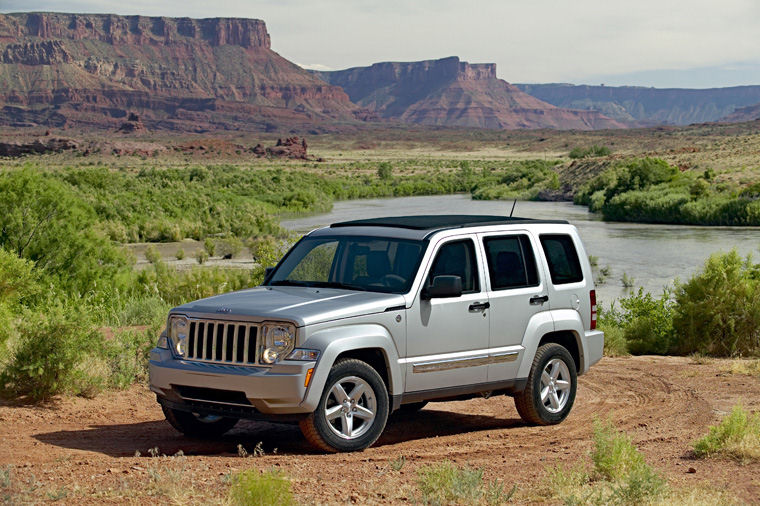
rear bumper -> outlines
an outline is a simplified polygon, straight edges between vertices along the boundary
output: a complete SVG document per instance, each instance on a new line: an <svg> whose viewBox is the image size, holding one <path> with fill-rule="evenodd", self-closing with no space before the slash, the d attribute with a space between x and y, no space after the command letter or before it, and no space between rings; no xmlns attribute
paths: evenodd
<svg viewBox="0 0 760 506"><path fill-rule="evenodd" d="M204 363L175 359L169 350L155 348L151 351L149 365L150 389L157 394L163 405L162 399L175 404L173 408L180 409L184 406L204 406L221 410L236 410L240 413L254 413L274 415L307 413L313 410L302 405L306 392L305 380L308 369L315 367L316 362L282 362L270 368Z"/></svg>
<svg viewBox="0 0 760 506"><path fill-rule="evenodd" d="M598 362L603 357L604 343L604 333L599 330L593 330L584 332L584 369L582 372L587 372L590 366L591 366Z"/></svg>

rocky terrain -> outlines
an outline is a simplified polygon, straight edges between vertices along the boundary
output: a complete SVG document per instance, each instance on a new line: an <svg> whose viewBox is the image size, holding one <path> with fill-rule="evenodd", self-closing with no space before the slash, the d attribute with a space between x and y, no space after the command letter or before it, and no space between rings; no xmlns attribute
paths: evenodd
<svg viewBox="0 0 760 506"><path fill-rule="evenodd" d="M472 64L461 61L457 56L442 59L414 62L386 62L338 71L314 72L327 83L340 86L347 92L352 101L384 118L415 124L502 129L539 128L578 129L621 128L622 124L594 111L559 108L530 96L507 82L497 78L495 64Z"/></svg>
<svg viewBox="0 0 760 506"><path fill-rule="evenodd" d="M284 125L322 128L344 121L353 121L356 107L339 87L328 85L272 51L265 23L261 20L228 18L203 19L46 13L0 14L0 125L15 127L37 125L58 127L71 126L116 129L128 121L130 112L137 113L147 129L196 131L231 130L276 130Z"/></svg>
<svg viewBox="0 0 760 506"><path fill-rule="evenodd" d="M718 121L731 114L738 108L755 105L760 106L760 86L745 86L705 89L652 88L628 86L619 87L560 84L515 84L517 88L539 99L559 107L594 110L629 126L647 126L663 124L680 125ZM757 116L737 119L734 121L748 121L756 118Z"/></svg>
<svg viewBox="0 0 760 506"><path fill-rule="evenodd" d="M749 106L736 109L733 113L721 118L721 121L735 123L744 122L748 122L760 119L760 103L750 106Z"/></svg>
<svg viewBox="0 0 760 506"><path fill-rule="evenodd" d="M555 466L589 468L593 419L610 420L629 435L651 465L665 476L674 491L724 491L724 501L716 501L714 493L698 503L731 504L756 503L760 497L760 463L741 463L727 458L695 459L691 445L738 402L753 412L759 408L760 378L727 373L725 360L696 361L677 357L606 358L580 379L572 415L559 426L531 427L521 422L510 397L432 403L415 415L393 415L378 443L363 452L327 455L316 452L307 444L296 425L242 422L229 434L216 442L184 438L165 421L154 395L142 384L128 390L103 394L94 399L62 398L41 407L0 404L0 421L4 430L0 466L8 472L6 482L0 482L0 495L14 505L61 500L67 504L223 503L232 475L245 469L279 469L290 477L299 504L392 504L421 502L417 484L419 468L446 460L484 470L484 480L502 483L506 492L516 485L516 504L561 503L540 493ZM684 499L673 504L695 504Z"/></svg>

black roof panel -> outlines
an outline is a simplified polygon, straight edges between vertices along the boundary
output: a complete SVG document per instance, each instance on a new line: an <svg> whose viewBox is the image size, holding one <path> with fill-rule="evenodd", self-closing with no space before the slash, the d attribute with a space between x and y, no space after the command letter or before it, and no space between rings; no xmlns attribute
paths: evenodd
<svg viewBox="0 0 760 506"><path fill-rule="evenodd" d="M332 224L331 228L341 227L364 226L390 227L417 230L430 230L490 225L505 224L547 223L562 224L568 224L566 220L538 220L525 218L490 215L418 215L414 216L407 216L385 217L341 222Z"/></svg>

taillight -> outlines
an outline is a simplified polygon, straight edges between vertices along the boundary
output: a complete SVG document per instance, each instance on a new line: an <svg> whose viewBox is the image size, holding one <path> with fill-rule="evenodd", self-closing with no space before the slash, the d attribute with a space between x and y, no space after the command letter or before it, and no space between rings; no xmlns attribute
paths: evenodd
<svg viewBox="0 0 760 506"><path fill-rule="evenodd" d="M590 290L590 329L592 330L596 329L597 323L597 305L596 294L595 290Z"/></svg>

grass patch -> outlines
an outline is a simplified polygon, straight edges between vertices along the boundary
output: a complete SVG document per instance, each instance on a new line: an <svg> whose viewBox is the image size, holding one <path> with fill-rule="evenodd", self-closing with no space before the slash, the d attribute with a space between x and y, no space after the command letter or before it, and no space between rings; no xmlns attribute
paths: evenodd
<svg viewBox="0 0 760 506"><path fill-rule="evenodd" d="M738 359L733 361L726 367L726 371L732 374L736 374L760 377L760 359L749 360L743 359Z"/></svg>
<svg viewBox="0 0 760 506"><path fill-rule="evenodd" d="M709 427L709 433L694 443L694 452L697 457L701 458L713 456L726 456L741 462L754 461L760 459L760 414L749 414L742 406L738 405L732 409L731 413L724 417L718 425Z"/></svg>
<svg viewBox="0 0 760 506"><path fill-rule="evenodd" d="M504 489L503 484L498 482L484 483L482 469L475 469L468 466L460 467L447 460L442 462L421 467L417 472L417 482L424 504L439 505L462 504L499 504L509 501L516 491L516 485L508 493Z"/></svg>
<svg viewBox="0 0 760 506"><path fill-rule="evenodd" d="M274 469L262 472L252 469L237 474L232 479L232 484L229 491L229 499L232 505L258 505L263 506L270 505L275 506L280 505L284 506L294 504L290 480L280 471Z"/></svg>
<svg viewBox="0 0 760 506"><path fill-rule="evenodd" d="M566 504L641 504L658 502L669 496L666 481L660 474L645 462L643 456L633 444L628 436L616 430L611 423L595 420L593 433L594 445L591 455L592 466L590 471L582 464L569 468L558 466L547 469L547 476L534 490L534 494L524 497L529 501L561 500Z"/></svg>

